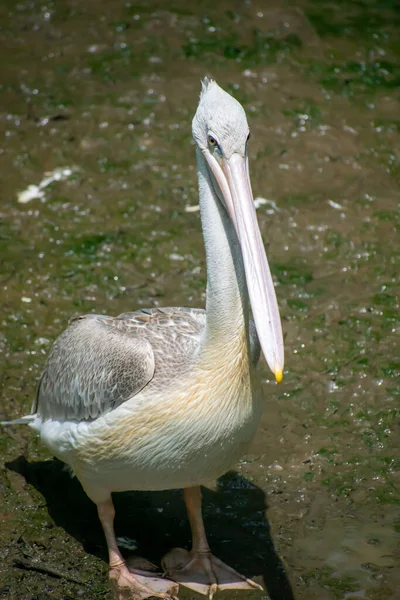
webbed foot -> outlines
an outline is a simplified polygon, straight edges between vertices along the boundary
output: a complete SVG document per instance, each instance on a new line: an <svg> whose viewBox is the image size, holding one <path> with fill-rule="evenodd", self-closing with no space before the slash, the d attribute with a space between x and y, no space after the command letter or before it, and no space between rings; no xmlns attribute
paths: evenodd
<svg viewBox="0 0 400 600"><path fill-rule="evenodd" d="M162 598L168 600L174 600L178 592L179 586L178 584L166 578L163 578L161 574L157 572L157 568L151 563L138 557L130 558L126 563L111 567L109 573L109 578L114 600L142 600L149 597L153 597Z"/></svg>
<svg viewBox="0 0 400 600"><path fill-rule="evenodd" d="M195 591L207 596L211 600L217 590L250 589L255 589L264 590L260 585L242 575L209 552L199 552L189 551L179 548L175 548L168 553L162 560L162 565L168 577Z"/></svg>

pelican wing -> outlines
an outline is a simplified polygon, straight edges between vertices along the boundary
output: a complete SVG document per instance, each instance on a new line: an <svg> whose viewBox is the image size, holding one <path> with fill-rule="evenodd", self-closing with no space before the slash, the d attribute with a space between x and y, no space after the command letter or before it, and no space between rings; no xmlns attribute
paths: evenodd
<svg viewBox="0 0 400 600"><path fill-rule="evenodd" d="M42 419L65 420L91 420L114 409L143 390L152 380L157 366L158 377L162 377L169 363L171 368L164 375L171 379L174 371L180 372L182 362L186 362L198 343L205 321L205 312L200 309L164 308L160 309L145 309L123 314L116 318L99 315L85 315L71 321L70 326L58 337L51 350L38 389L33 409Z"/></svg>
<svg viewBox="0 0 400 600"><path fill-rule="evenodd" d="M43 419L66 420L91 420L106 412L112 410L142 390L153 379L155 365L153 349L146 337L134 335L134 332L116 328L113 323L115 318L95 315L85 315L74 320L55 342L49 355L45 370L40 382L33 410Z"/></svg>
<svg viewBox="0 0 400 600"><path fill-rule="evenodd" d="M92 420L105 413L111 411L140 392L150 384L158 387L170 384L174 377L180 377L185 370L190 368L205 326L205 313L204 309L184 308L152 308L122 314L115 318L101 315L85 315L72 320L70 325L55 342L50 352L38 389L32 412L37 414L44 420ZM260 347L254 323L250 320L250 353L253 364L257 364L260 354Z"/></svg>

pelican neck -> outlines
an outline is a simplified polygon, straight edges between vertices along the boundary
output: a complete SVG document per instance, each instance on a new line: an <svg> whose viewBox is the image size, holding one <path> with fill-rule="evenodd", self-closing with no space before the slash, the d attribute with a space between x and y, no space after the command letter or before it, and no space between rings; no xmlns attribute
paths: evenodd
<svg viewBox="0 0 400 600"><path fill-rule="evenodd" d="M241 250L237 236L232 223L215 191L209 170L200 150L196 147L199 193L200 213L206 253L207 284L206 297L206 325L202 343L204 348L208 346L222 348L227 344L233 344L243 338L241 334L248 336L249 306L247 288Z"/></svg>

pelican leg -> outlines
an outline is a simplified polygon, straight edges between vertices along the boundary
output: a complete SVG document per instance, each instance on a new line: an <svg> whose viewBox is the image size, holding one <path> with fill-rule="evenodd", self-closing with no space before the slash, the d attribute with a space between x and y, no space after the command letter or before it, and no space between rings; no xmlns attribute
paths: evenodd
<svg viewBox="0 0 400 600"><path fill-rule="evenodd" d="M211 600L217 590L250 589L263 589L260 585L237 572L211 553L206 537L201 508L201 492L200 487L184 488L184 498L192 533L192 548L189 552L181 548L176 548L170 551L162 560L162 564L167 576L185 586L206 596Z"/></svg>
<svg viewBox="0 0 400 600"><path fill-rule="evenodd" d="M129 567L119 551L114 531L114 523L115 510L111 498L107 501L97 505L98 513L103 529L108 547L110 572L109 573L109 578L114 600L140 600L150 597L155 597L167 599L172 599L178 594L178 585L167 579L156 576L154 565L142 559L138 559L130 562Z"/></svg>

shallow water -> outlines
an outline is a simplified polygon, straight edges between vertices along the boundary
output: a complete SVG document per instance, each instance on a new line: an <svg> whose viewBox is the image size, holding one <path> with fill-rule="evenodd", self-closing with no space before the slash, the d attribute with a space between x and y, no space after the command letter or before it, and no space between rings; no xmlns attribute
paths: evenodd
<svg viewBox="0 0 400 600"><path fill-rule="evenodd" d="M276 284L285 333L286 369L283 383L276 388L265 365L261 369L268 404L251 452L212 490L205 490L205 518L214 552L264 585L272 600L386 600L399 598L399 386L399 279L400 17L395 2L362 0L356 3L334 2L202 2L189 9L186 2L135 2L10 2L2 2L0 39L3 46L0 125L1 133L0 275L1 303L1 418L16 418L29 410L48 349L71 316L89 312L117 314L142 306L204 306L204 254L198 213L185 210L197 202L195 163L190 127L203 75L210 74L244 104L251 128L250 162L254 195L271 200L257 211ZM0 595L12 599L103 598L107 591L104 542L94 509L77 485L25 427L1 429L0 448L7 464L0 474L1 563ZM141 554L155 561L172 545L190 542L180 492L159 494L125 494L117 499L117 533L135 539ZM84 585L15 567L15 559L25 556L40 560L88 583ZM59 167L71 167L71 176L41 188L42 197L20 204L17 195Z"/></svg>

